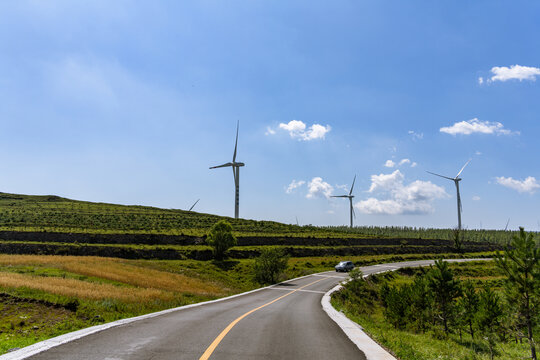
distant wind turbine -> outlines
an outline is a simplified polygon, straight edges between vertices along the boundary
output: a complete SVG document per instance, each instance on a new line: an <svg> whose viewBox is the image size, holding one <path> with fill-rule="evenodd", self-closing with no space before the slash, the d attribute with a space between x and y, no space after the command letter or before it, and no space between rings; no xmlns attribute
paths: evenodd
<svg viewBox="0 0 540 360"><path fill-rule="evenodd" d="M355 175L353 180L351 188L348 195L331 196L331 197L340 198L348 198L350 203L350 226L352 229L353 225L353 215L355 218L355 214L352 202L352 199L355 197L352 194L355 182L356 175Z"/></svg>
<svg viewBox="0 0 540 360"><path fill-rule="evenodd" d="M427 171L428 173L447 179L454 181L456 187L457 195L457 199L458 221L458 230L462 230L461 219L462 205L460 196L459 187L459 181L463 180L459 177L462 172L469 163L470 163L471 159L469 159L466 164L465 164L454 178L449 177Z"/></svg>
<svg viewBox="0 0 540 360"><path fill-rule="evenodd" d="M210 167L210 169L225 167L232 167L235 184L235 218L239 217L239 168L245 166L245 164L241 162L236 162L237 148L238 137L239 125L239 121L237 124L237 128L235 145L232 162L229 162L221 165Z"/></svg>
<svg viewBox="0 0 540 360"><path fill-rule="evenodd" d="M188 211L191 211L200 200L199 198L189 209Z"/></svg>

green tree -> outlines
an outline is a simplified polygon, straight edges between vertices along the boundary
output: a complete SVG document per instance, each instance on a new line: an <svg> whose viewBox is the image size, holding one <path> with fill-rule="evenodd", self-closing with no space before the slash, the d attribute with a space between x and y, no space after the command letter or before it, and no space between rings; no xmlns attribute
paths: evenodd
<svg viewBox="0 0 540 360"><path fill-rule="evenodd" d="M461 317L461 321L468 326L470 335L474 340L474 327L475 317L478 311L479 301L479 297L472 282L469 280L464 283L462 287L462 296L459 300L459 306L462 310Z"/></svg>
<svg viewBox="0 0 540 360"><path fill-rule="evenodd" d="M255 280L261 284L273 284L277 282L280 274L282 274L287 268L289 258L281 249L275 248L263 248L259 257L255 259Z"/></svg>
<svg viewBox="0 0 540 360"><path fill-rule="evenodd" d="M490 351L491 359L493 359L495 354L494 351L494 347L502 329L501 321L503 316L502 306L499 298L497 294L486 285L481 292L479 298L478 311L475 319L479 330L487 340Z"/></svg>
<svg viewBox="0 0 540 360"><path fill-rule="evenodd" d="M429 321L432 316L432 306L433 298L431 293L425 276L423 274L415 276L413 282L410 286L410 303L408 317L410 320L411 325L413 325L416 331L425 332L429 325Z"/></svg>
<svg viewBox="0 0 540 360"><path fill-rule="evenodd" d="M448 324L453 315L454 307L454 301L460 294L460 289L459 282L454 277L446 262L441 259L436 261L434 268L433 265L428 273L428 286L433 291L434 303L437 317L442 321L445 333L448 334L449 330Z"/></svg>
<svg viewBox="0 0 540 360"><path fill-rule="evenodd" d="M237 242L236 238L232 235L232 228L231 224L224 220L221 220L214 224L209 233L206 240L207 244L213 247L214 258L218 260L222 260L225 256L226 253L229 248L235 246Z"/></svg>
<svg viewBox="0 0 540 360"><path fill-rule="evenodd" d="M535 241L533 233L527 234L522 226L518 235L514 235L510 244L506 246L503 254L498 253L495 259L498 267L503 270L507 278L505 282L505 292L510 304L513 304L516 313L527 330L527 336L530 346L532 360L537 360L536 350L533 335L533 329L540 317L539 311L540 283L540 246Z"/></svg>

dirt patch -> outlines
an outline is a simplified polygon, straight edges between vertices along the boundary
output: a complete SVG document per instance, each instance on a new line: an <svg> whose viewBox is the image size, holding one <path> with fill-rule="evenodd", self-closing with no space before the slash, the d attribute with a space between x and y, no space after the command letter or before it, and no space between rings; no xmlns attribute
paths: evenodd
<svg viewBox="0 0 540 360"><path fill-rule="evenodd" d="M21 334L36 335L41 332L46 332L51 328L74 317L75 313L64 306L50 303L44 301L20 298L8 294L0 293L0 335L8 337L17 334Z"/></svg>

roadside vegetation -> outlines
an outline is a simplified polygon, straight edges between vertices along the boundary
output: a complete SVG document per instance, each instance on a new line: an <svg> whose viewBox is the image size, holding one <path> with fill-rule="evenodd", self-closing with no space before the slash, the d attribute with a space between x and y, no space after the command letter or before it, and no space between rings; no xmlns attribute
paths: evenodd
<svg viewBox="0 0 540 360"><path fill-rule="evenodd" d="M0 354L13 348L26 346L41 340L94 325L192 303L209 300L254 289L260 286L256 276L256 259L198 260L131 260L114 258L75 256L21 255L0 254L0 337ZM285 270L278 266L277 272L277 281L332 269L344 257L338 256L289 258ZM436 254L405 254L401 255L372 255L347 257L358 266L381 263L435 258ZM492 253L464 254L469 257L492 256ZM457 254L444 254L446 258Z"/></svg>
<svg viewBox="0 0 540 360"><path fill-rule="evenodd" d="M495 261L450 264L439 260L431 268L410 268L353 280L332 297L333 304L362 326L374 339L394 353L400 359L531 359L536 359L537 344L540 338L540 242L535 242L533 236L522 229L505 251L497 255Z"/></svg>

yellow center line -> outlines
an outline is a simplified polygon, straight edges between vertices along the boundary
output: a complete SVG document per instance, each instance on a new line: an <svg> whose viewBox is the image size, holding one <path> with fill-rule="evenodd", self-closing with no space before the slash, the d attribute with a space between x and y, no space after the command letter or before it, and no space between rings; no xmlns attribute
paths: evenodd
<svg viewBox="0 0 540 360"><path fill-rule="evenodd" d="M323 280L325 280L328 278L322 278L301 287L292 291L269 302L254 309L253 309L242 315L229 324L218 336L210 345L199 359L200 360L208 360L216 348L223 339L234 326L244 318L254 312L271 304L292 294L293 293L298 291L306 287L314 284Z"/></svg>

